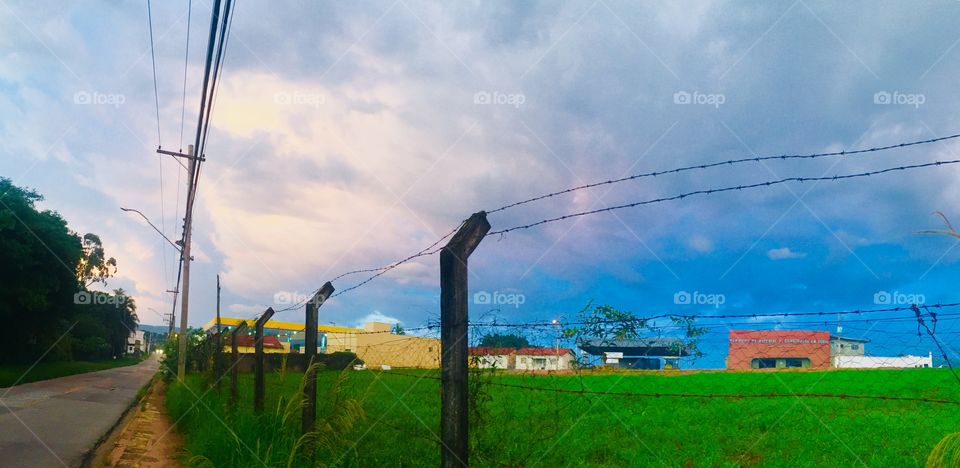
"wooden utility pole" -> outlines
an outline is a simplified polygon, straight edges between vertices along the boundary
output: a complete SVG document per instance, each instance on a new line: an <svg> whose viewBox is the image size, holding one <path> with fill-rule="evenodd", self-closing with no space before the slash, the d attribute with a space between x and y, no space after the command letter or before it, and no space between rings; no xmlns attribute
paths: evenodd
<svg viewBox="0 0 960 468"><path fill-rule="evenodd" d="M237 339L240 332L247 327L246 321L242 321L231 333L231 376L230 399L230 405L235 406L238 400L238 372L239 356Z"/></svg>
<svg viewBox="0 0 960 468"><path fill-rule="evenodd" d="M264 352L263 348L264 328L265 323L273 316L275 312L272 308L268 308L255 323L255 352L254 371L255 375L254 390L254 412L259 413L263 412L265 390L264 369Z"/></svg>
<svg viewBox="0 0 960 468"><path fill-rule="evenodd" d="M486 218L486 213L482 211L472 215L451 239L440 253L441 359L442 400L441 405L441 466L445 468L469 466L468 440L468 343L467 336L468 314L468 258L482 240L491 227Z"/></svg>
<svg viewBox="0 0 960 468"><path fill-rule="evenodd" d="M318 323L318 312L319 308L335 290L331 282L326 282L306 304L304 348L305 360L307 366L304 381L303 393L304 403L302 411L302 421L301 434L305 435L313 431L315 426L317 393L317 374L314 366L317 353Z"/></svg>
<svg viewBox="0 0 960 468"><path fill-rule="evenodd" d="M214 373L216 381L216 386L218 390L221 388L221 382L223 377L222 372L222 351L223 347L222 342L222 334L220 310L221 303L220 298L221 289L220 282L220 277L217 273L217 286L216 309L216 337L215 342L216 350L214 354Z"/></svg>
<svg viewBox="0 0 960 468"><path fill-rule="evenodd" d="M188 145L187 152L189 163L189 173L187 185L187 197L182 250L181 254L182 260L181 311L178 363L178 379L183 381L185 374L187 343L189 294L190 278L192 223L192 212L194 196L194 175L197 168L197 162L198 158L194 157L194 145Z"/></svg>

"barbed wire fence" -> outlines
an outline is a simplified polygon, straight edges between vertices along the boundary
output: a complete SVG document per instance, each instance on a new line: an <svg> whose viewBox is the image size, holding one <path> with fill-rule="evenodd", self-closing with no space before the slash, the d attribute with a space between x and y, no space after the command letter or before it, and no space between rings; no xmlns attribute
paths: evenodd
<svg viewBox="0 0 960 468"><path fill-rule="evenodd" d="M960 303L910 304L876 309L735 314L656 314L608 319L547 320L517 323L469 319L466 268L469 256L483 239L570 219L643 206L793 183L843 181L956 165L960 160L940 160L820 177L791 176L751 183L694 190L515 224L492 230L487 215L595 187L625 183L672 174L762 162L856 156L957 139L956 135L850 151L751 157L636 174L547 193L475 213L428 246L394 262L378 267L351 270L334 276L327 285L353 275L369 275L344 289L317 297L326 285L313 292L309 298L275 310L280 313L307 308L305 331L316 328L316 311L326 300L352 293L406 263L440 253L441 293L439 317L420 326L405 329L407 337L397 337L391 329L343 332L341 349L353 352L368 366L361 402L372 405L379 389L396 399L373 423L401 432L412 430L404 422L384 420L396 404L405 407L420 423L413 437L430 445L443 466L464 466L473 458L484 464L535 464L554 459L557 445L585 418L595 418L594 409L609 408L608 398L620 404L633 400L652 412L652 400L722 401L726 404L751 400L840 401L881 412L880 403L918 409L932 422L956 426L952 408L960 404L960 386L942 386L949 379L960 385L951 357L958 358L952 338L960 333L953 325L960 317ZM721 384L694 392L663 374L663 367L675 368L678 374L705 372L684 370L698 355L683 355L700 340L713 340L712 350L725 341L729 352L721 369L752 370L795 368L799 371L837 369L827 373L774 373L775 379L757 380L767 372L721 374ZM925 373L926 384L917 387L912 380L893 390L879 386L873 391L857 391L856 382L864 378L864 372L840 369L842 367L917 368L946 366L949 373ZM632 365L649 366L655 361L659 369L629 373L610 371L624 353L609 352L586 356L583 347L591 339L599 341L594 348L615 348L618 341L670 343L673 353L630 356ZM512 411L549 424L549 430L531 432L522 445L504 451L495 424L509 418ZM483 346L484 338L497 335L520 336L531 345L526 349ZM416 405L427 414L423 417L407 404L408 395L435 399L439 385L440 405ZM663 450L654 450L636 435L632 434L657 461L670 456ZM611 337L597 331L626 327L627 334ZM613 411L604 411L629 432L631 428ZM858 337L841 336L838 319ZM393 376L413 382L397 391ZM353 450L368 436L369 429L353 442ZM926 356L909 354L925 347L931 348ZM401 355L404 366L387 365ZM866 337L877 334L885 338L871 343ZM814 331L834 327L838 332ZM751 376L737 383L739 375ZM794 392L796 383L805 388Z"/></svg>

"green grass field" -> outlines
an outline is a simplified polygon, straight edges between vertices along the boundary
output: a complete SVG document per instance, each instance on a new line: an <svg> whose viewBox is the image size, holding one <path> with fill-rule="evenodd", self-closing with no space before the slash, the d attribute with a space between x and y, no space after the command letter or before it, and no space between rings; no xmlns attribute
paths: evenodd
<svg viewBox="0 0 960 468"><path fill-rule="evenodd" d="M96 371L131 365L139 363L142 359L131 357L125 357L117 360L91 362L83 361L49 362L41 362L31 368L31 365L0 365L0 387L8 387L14 384L19 384Z"/></svg>
<svg viewBox="0 0 960 468"><path fill-rule="evenodd" d="M480 410L471 416L471 464L478 466L729 466L922 466L931 449L948 433L960 431L960 406L929 402L798 397L748 398L712 397L651 397L573 394L505 387L500 384L608 392L714 394L818 393L926 398L960 401L960 387L946 369L909 369L901 370L838 370L823 372L708 372L685 374L627 373L548 376L485 374L473 393ZM327 438L316 460L326 465L365 466L434 466L438 464L439 384L437 371L350 371L340 385L333 385L339 373L324 370L319 377L320 418L332 422L334 436ZM299 408L289 412L284 422L281 397L295 394L302 375L268 375L266 415L255 417L252 413L252 377L242 374L240 411L225 411L226 384L223 397L211 390L198 405L195 395L203 393L200 375L189 376L189 386L174 383L168 391L167 408L186 436L188 451L219 466L258 466L286 466L299 429ZM341 410L351 398L362 406L363 417L355 418ZM329 388L339 389L338 395L328 395Z"/></svg>

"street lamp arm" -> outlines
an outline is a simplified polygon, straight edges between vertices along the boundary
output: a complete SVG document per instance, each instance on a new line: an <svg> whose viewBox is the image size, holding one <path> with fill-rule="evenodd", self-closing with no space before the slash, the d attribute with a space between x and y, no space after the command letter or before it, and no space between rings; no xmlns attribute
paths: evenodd
<svg viewBox="0 0 960 468"><path fill-rule="evenodd" d="M142 217L146 222L172 246L178 251L182 253L181 247L171 240L159 229L141 212L139 210L121 207L122 211L135 213Z"/></svg>

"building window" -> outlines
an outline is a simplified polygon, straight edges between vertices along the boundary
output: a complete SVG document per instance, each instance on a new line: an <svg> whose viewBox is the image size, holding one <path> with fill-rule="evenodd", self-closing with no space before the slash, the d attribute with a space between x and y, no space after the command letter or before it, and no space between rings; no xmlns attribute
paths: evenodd
<svg viewBox="0 0 960 468"><path fill-rule="evenodd" d="M851 347L852 350L858 350L859 348L859 344L852 344Z"/></svg>
<svg viewBox="0 0 960 468"><path fill-rule="evenodd" d="M809 367L810 363L809 359L805 358L786 358L784 363L785 367Z"/></svg>
<svg viewBox="0 0 960 468"><path fill-rule="evenodd" d="M765 358L761 359L753 359L752 363L754 368L764 369L765 368L776 368L776 359Z"/></svg>

